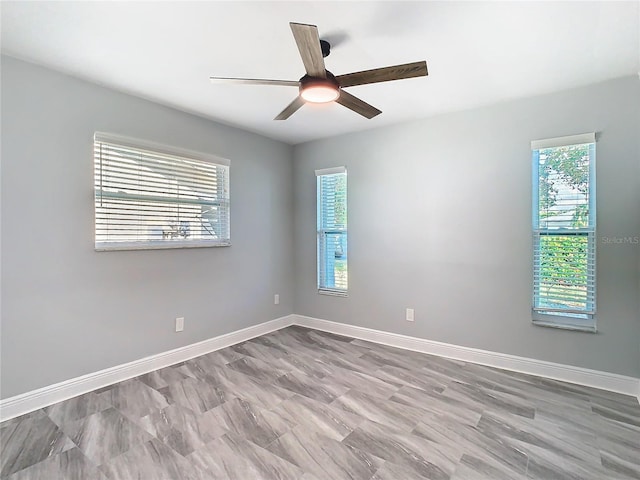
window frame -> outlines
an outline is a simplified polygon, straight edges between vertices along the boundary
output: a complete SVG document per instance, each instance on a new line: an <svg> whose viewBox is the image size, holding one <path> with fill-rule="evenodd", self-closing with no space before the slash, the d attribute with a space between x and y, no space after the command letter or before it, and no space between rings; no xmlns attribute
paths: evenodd
<svg viewBox="0 0 640 480"><path fill-rule="evenodd" d="M316 220L317 234L316 240L317 258L316 266L317 268L317 289L319 294L345 297L348 296L348 252L348 216L347 207L348 191L347 172L346 167L342 166L316 170L317 206L317 216ZM323 211L322 207L324 203L322 196L324 192L321 186L323 176L328 176L330 175L344 175L345 179L344 207L345 215L345 223L343 227L335 226L327 229L323 218ZM346 288L342 288L326 285L326 256L322 253L327 251L326 244L328 235L344 235L345 263L345 270L347 273Z"/></svg>
<svg viewBox="0 0 640 480"><path fill-rule="evenodd" d="M229 192L230 180L230 160L213 155L119 135L95 131L93 139L94 175L94 249L98 251L143 250L186 248L221 247L230 246L230 196ZM223 230L223 238L213 240L198 238L169 239L165 238L140 240L99 240L98 202L102 200L105 193L102 186L103 169L99 163L103 155L98 152L99 146L105 144L118 148L139 151L141 155L148 156L144 161L148 164L152 163L155 157L167 161L171 157L192 165L206 164L208 168L215 167L216 175L222 174L222 180L216 179L215 200L198 199L202 201L177 197L175 202L166 200L175 192L160 192L157 197L164 197L161 203L178 206L188 204L201 207L216 206L223 209L219 216L224 217ZM128 200L133 208L140 208L140 204L134 203L144 194L136 195L124 192L109 192L108 197L114 198L118 197L124 201ZM158 188L152 181L148 191ZM177 172L185 165L176 165ZM153 202L152 196L147 202ZM158 166L159 170L166 167Z"/></svg>
<svg viewBox="0 0 640 480"><path fill-rule="evenodd" d="M533 234L532 245L532 271L533 275L532 296L532 324L540 326L597 333L597 317L596 304L597 290L596 261L597 257L596 248L597 241L596 226L596 140L595 133L583 134L531 141L532 157L532 230ZM588 220L588 225L584 227L558 228L541 227L540 220L539 190L540 186L540 151L545 149L579 145L589 145ZM587 275L586 288L593 291L592 295L587 294L587 306L585 310L542 307L536 304L539 297L539 282L536 277L541 268L539 261L540 242L543 237L564 237L576 235L586 237L587 261ZM589 281L590 270L593 280Z"/></svg>

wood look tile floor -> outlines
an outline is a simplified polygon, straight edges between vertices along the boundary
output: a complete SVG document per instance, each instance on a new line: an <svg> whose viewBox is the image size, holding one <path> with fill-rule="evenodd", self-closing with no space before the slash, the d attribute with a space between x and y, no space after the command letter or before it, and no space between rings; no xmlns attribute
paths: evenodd
<svg viewBox="0 0 640 480"><path fill-rule="evenodd" d="M4 480L194 480L217 479L246 480L418 480L522 480L526 479L615 480L640 479L640 406L635 398L599 390L417 353L298 327L291 327L62 402L0 424L0 477Z"/></svg>

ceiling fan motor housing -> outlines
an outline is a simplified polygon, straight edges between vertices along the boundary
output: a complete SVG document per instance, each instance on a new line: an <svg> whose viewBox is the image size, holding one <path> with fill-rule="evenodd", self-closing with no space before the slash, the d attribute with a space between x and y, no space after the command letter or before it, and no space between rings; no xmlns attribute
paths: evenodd
<svg viewBox="0 0 640 480"><path fill-rule="evenodd" d="M330 44L328 41L320 39L320 43L322 54L322 55L325 59L330 53Z"/></svg>

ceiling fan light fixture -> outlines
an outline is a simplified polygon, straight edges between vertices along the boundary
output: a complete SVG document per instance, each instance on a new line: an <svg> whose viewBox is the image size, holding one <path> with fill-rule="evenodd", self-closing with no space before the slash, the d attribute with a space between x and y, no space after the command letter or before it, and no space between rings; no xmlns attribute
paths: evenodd
<svg viewBox="0 0 640 480"><path fill-rule="evenodd" d="M330 84L325 85L319 84L311 85L301 89L301 96L305 101L313 103L328 103L337 100L339 96L339 92L338 88Z"/></svg>
<svg viewBox="0 0 640 480"><path fill-rule="evenodd" d="M300 95L306 102L317 103L326 103L334 101L338 99L340 95L339 85L336 79L330 72L326 72L327 78L317 78L306 75L300 79Z"/></svg>

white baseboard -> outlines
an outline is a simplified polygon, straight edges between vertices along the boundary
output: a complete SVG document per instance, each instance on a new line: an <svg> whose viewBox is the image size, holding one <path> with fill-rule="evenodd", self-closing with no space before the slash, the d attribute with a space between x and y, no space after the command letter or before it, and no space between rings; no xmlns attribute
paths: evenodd
<svg viewBox="0 0 640 480"><path fill-rule="evenodd" d="M631 377L523 357L460 346L361 327L300 315L293 314L227 334L89 374L8 398L0 401L0 421L4 421L82 394L242 342L291 325L297 325L396 347L489 366L578 384L634 396L640 401L640 379Z"/></svg>
<svg viewBox="0 0 640 480"><path fill-rule="evenodd" d="M297 325L396 347L498 368L567 382L601 389L637 397L640 403L640 379L611 373L506 354L439 342L361 327L300 315L293 315L293 323Z"/></svg>
<svg viewBox="0 0 640 480"><path fill-rule="evenodd" d="M113 367L78 377L8 398L0 401L0 421L7 420L53 404L94 390L202 355L230 346L293 324L293 315L286 316L196 343Z"/></svg>

